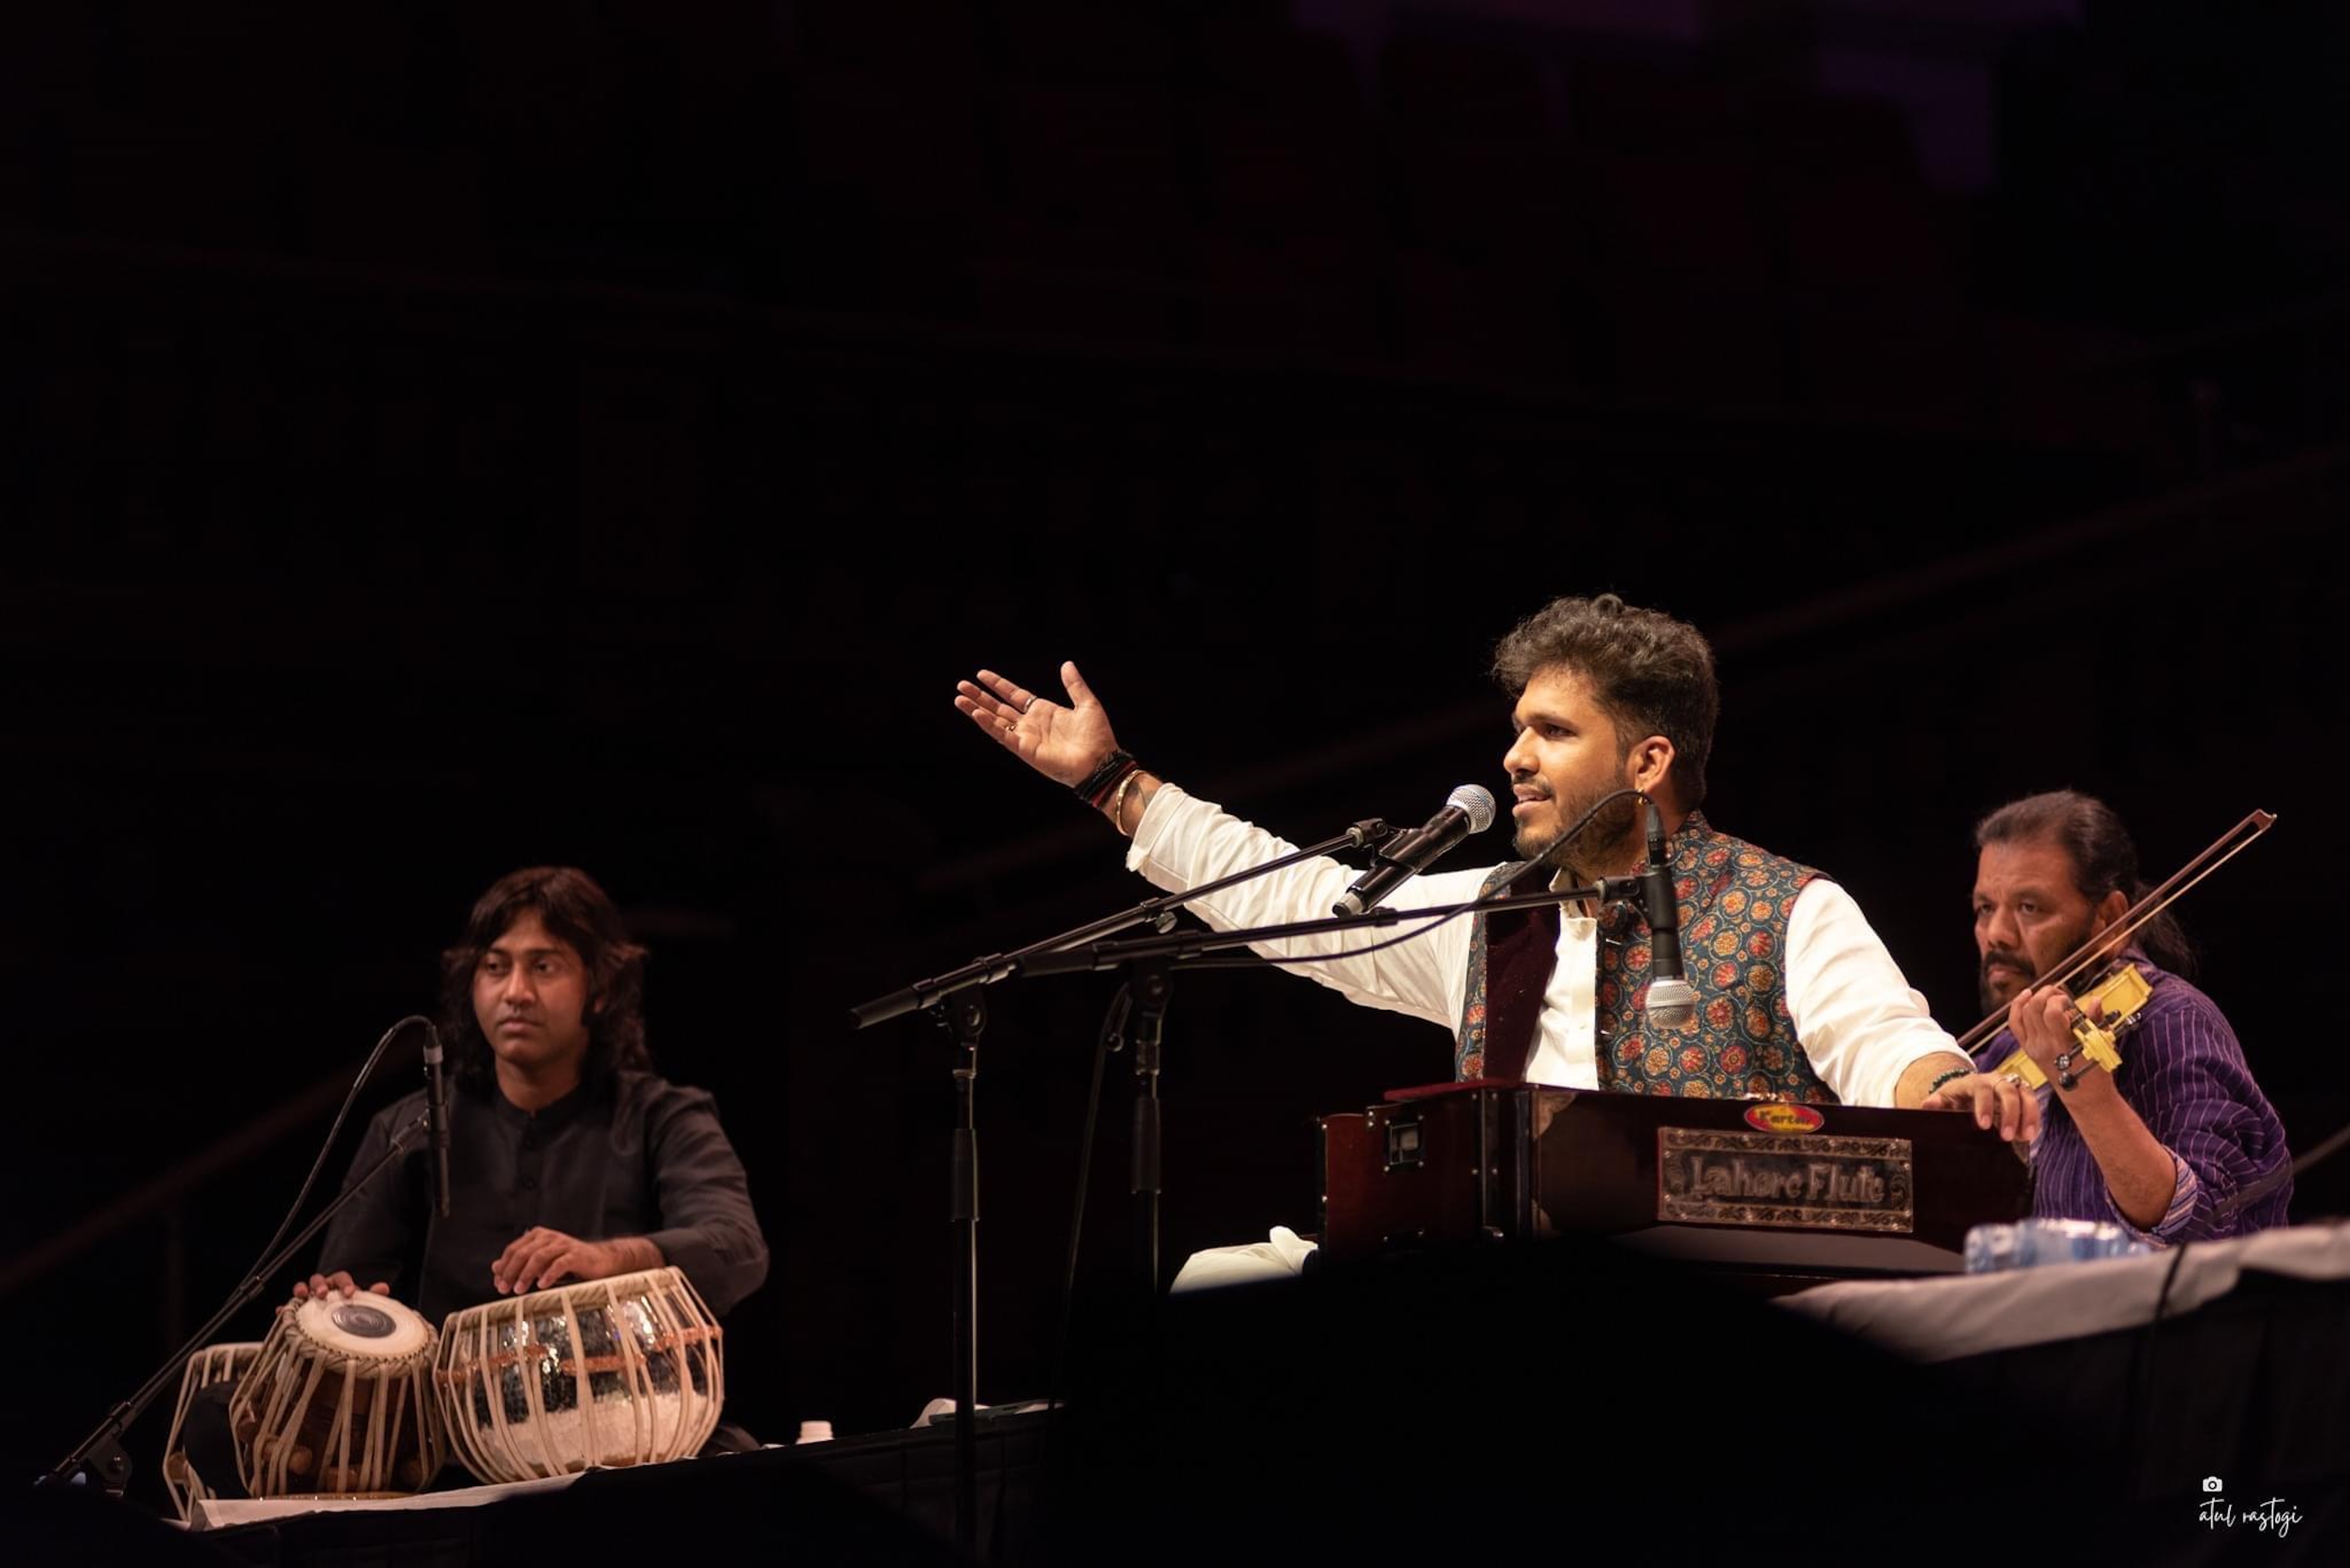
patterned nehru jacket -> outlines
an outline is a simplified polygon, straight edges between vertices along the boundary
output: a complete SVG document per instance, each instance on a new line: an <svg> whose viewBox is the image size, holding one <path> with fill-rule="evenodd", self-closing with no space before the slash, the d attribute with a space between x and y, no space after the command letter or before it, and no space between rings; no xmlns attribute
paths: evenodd
<svg viewBox="0 0 2350 1568"><path fill-rule="evenodd" d="M1645 913L1629 905L1610 905L1599 918L1595 1041L1599 1087L1613 1092L1834 1103L1835 1097L1815 1074L1796 1038L1785 998L1784 966L1789 915L1797 893L1821 874L1716 831L1694 812L1671 839L1671 854L1686 977L1699 1002L1693 1021L1671 1031L1649 1026L1643 1007L1652 963ZM1473 919L1466 1005L1456 1042L1456 1078L1522 1077L1535 1040L1543 998L1555 960L1560 915L1555 907ZM1485 882L1483 893L1542 891L1549 874L1522 863L1500 867Z"/></svg>

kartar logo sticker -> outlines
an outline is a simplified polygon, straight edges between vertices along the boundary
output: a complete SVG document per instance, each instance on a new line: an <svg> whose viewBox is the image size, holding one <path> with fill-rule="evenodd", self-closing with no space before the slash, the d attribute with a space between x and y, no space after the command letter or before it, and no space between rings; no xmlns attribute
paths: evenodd
<svg viewBox="0 0 2350 1568"><path fill-rule="evenodd" d="M1770 1102L1757 1105L1745 1111L1744 1119L1749 1125L1762 1132L1793 1134L1817 1131L1824 1124L1824 1117L1810 1106L1790 1103Z"/></svg>

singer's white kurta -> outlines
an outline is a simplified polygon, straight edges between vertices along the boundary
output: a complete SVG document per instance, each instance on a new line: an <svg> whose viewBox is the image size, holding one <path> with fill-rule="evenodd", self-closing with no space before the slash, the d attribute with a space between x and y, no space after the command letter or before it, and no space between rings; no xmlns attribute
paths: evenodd
<svg viewBox="0 0 2350 1568"><path fill-rule="evenodd" d="M1957 1053L1956 1042L1932 1020L1849 894L1824 877L1807 884L1789 912L1784 994L1797 1035L1818 1077L1845 1104L1890 1106L1902 1072L1925 1055ZM1295 846L1171 784L1160 785L1136 828L1127 864L1162 889L1179 891L1292 853ZM1455 1032L1466 1002L1471 924L1464 916L1367 957L1333 957L1295 968L1358 1003L1409 1013ZM1597 1088L1595 1054L1596 920L1565 914L1526 1078L1564 1087ZM1231 929L1326 918L1358 872L1327 857L1310 860L1192 902L1187 908L1216 929ZM1400 909L1473 900L1492 867L1414 877L1385 902ZM1388 940L1403 928L1357 930L1259 946L1267 955L1343 954Z"/></svg>

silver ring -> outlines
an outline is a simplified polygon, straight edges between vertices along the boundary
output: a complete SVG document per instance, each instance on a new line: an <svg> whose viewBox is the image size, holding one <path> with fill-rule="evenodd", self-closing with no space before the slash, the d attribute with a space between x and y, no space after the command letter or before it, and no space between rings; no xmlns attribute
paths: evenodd
<svg viewBox="0 0 2350 1568"><path fill-rule="evenodd" d="M1036 699L1033 695L1016 710L1024 717Z"/></svg>
<svg viewBox="0 0 2350 1568"><path fill-rule="evenodd" d="M2024 1079L2019 1073L2010 1072L2001 1075L2002 1080L2011 1085L2020 1091L2027 1085Z"/></svg>

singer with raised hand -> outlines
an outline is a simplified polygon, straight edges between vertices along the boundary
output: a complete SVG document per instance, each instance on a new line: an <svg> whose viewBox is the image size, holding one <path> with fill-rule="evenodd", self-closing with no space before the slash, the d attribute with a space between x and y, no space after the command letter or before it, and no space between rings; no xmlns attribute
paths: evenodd
<svg viewBox="0 0 2350 1568"><path fill-rule="evenodd" d="M1298 970L1358 1003L1419 1015L1452 1033L1454 1075L1623 1092L1919 1107L1937 1083L1970 1073L1971 1064L1930 1017L1849 895L1821 873L1714 830L1700 811L1719 699L1711 649L1693 626L1603 595L1554 599L1498 644L1492 674L1513 701L1503 770L1510 790L1516 861L1453 872L1388 863L1364 874L1326 858L1241 884L1188 906L1218 930L1313 919L1349 903L1424 909L1499 893L1639 877L1642 898L1599 908L1550 909L1447 922L1422 937L1357 954L1390 933L1347 932L1284 941L1267 953L1322 958ZM1287 843L1164 780L1120 748L1106 711L1073 663L1062 665L1063 701L988 670L959 684L955 705L986 735L1075 794L1130 839L1127 864L1160 888L1178 892L1288 853ZM1477 826L1474 797L1461 793L1414 838L1448 848ZM2032 1137L2037 1107L2014 1097L1990 1109L2008 1137Z"/></svg>

